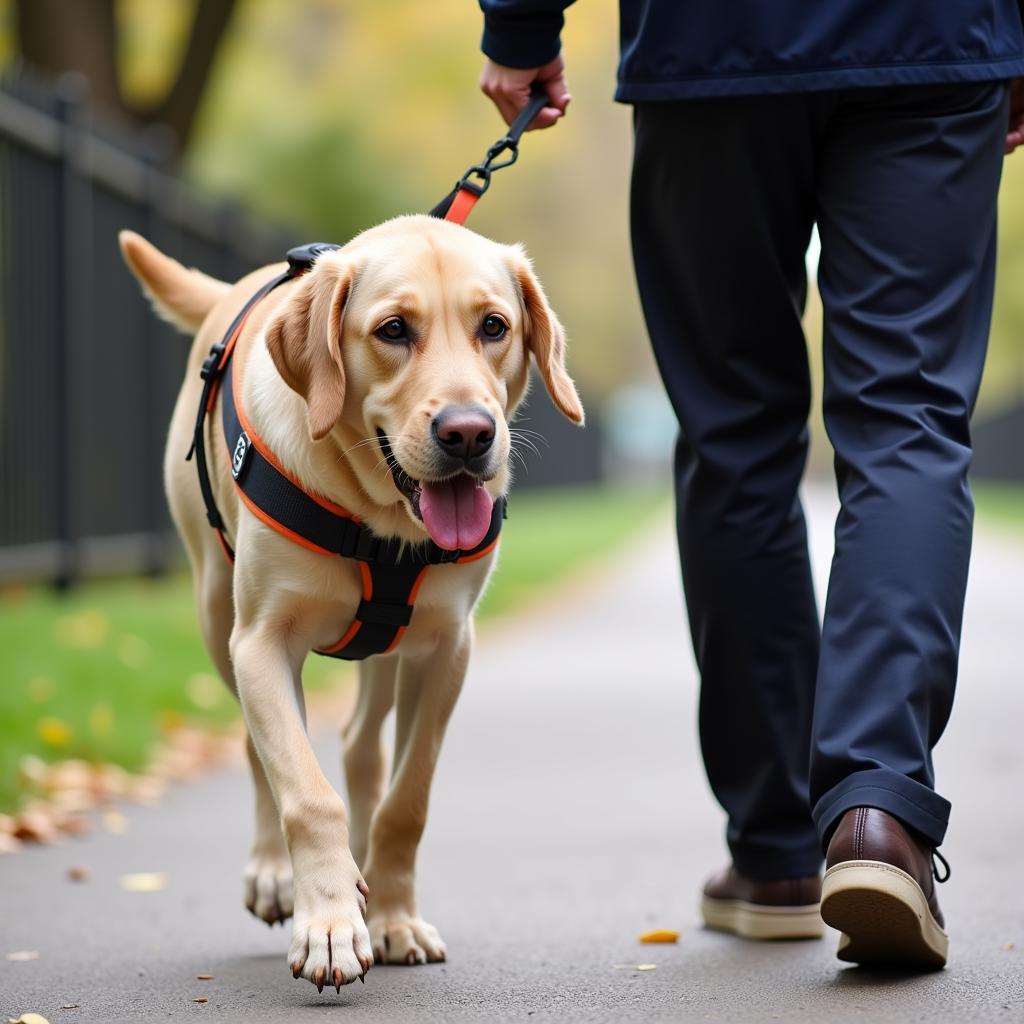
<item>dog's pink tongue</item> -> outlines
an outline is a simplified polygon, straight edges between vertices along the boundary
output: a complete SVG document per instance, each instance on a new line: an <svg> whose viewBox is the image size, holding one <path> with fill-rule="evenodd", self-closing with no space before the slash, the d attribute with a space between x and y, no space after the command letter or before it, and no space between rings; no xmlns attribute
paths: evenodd
<svg viewBox="0 0 1024 1024"><path fill-rule="evenodd" d="M427 531L438 546L447 550L469 550L481 543L489 529L493 506L492 499L482 485L469 476L462 474L452 479L437 483L422 482L419 508Z"/></svg>

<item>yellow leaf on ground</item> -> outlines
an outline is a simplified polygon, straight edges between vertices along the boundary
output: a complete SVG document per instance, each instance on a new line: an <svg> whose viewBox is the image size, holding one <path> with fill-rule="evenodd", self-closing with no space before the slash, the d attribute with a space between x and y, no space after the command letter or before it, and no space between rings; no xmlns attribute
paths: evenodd
<svg viewBox="0 0 1024 1024"><path fill-rule="evenodd" d="M73 731L70 725L61 719L53 717L45 717L38 720L36 728L37 734L44 744L54 747L67 747L73 738Z"/></svg>
<svg viewBox="0 0 1024 1024"><path fill-rule="evenodd" d="M10 962L25 962L38 959L40 955L37 950L23 950L11 952L6 954L6 960Z"/></svg>
<svg viewBox="0 0 1024 1024"><path fill-rule="evenodd" d="M49 1024L48 1019L37 1013L31 1012L27 1012L16 1018L8 1018L8 1024Z"/></svg>
<svg viewBox="0 0 1024 1024"><path fill-rule="evenodd" d="M680 936L680 932L668 929L657 929L644 933L639 936L639 942L647 944L676 943Z"/></svg>
<svg viewBox="0 0 1024 1024"><path fill-rule="evenodd" d="M109 622L103 613L94 609L89 609L59 618L55 624L55 639L60 646L78 649L95 649L102 645L109 633Z"/></svg>
<svg viewBox="0 0 1024 1024"><path fill-rule="evenodd" d="M167 887L168 877L165 872L154 872L152 873L138 873L122 875L120 882L123 891L142 893L154 892L162 890Z"/></svg>
<svg viewBox="0 0 1024 1024"><path fill-rule="evenodd" d="M657 969L657 964L645 963L643 964L638 964L636 968L639 971L652 971Z"/></svg>

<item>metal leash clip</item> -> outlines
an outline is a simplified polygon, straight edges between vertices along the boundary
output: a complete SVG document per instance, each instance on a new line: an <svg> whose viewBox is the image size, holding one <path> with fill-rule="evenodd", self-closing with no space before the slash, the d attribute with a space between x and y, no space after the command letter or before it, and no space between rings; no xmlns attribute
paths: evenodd
<svg viewBox="0 0 1024 1024"><path fill-rule="evenodd" d="M526 129L543 108L550 102L544 84L535 81L531 86L531 94L528 103L517 116L505 135L490 146L486 153L484 161L469 168L457 182L452 192L430 212L435 216L445 217L451 206L453 197L464 191L479 199L490 187L492 173L516 163L519 155L519 142ZM499 159L507 153L506 159Z"/></svg>

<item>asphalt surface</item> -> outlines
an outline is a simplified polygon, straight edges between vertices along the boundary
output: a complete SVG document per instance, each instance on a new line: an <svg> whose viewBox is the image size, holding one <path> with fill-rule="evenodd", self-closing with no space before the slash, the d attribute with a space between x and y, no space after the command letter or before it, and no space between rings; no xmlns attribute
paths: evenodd
<svg viewBox="0 0 1024 1024"><path fill-rule="evenodd" d="M701 930L695 905L702 877L725 860L721 815L708 794L695 739L696 682L684 623L672 539L665 523L627 554L515 620L484 631L446 741L419 865L421 909L448 941L449 963L419 967L374 967L363 984L318 993L286 969L287 933L252 920L242 908L240 872L246 854L251 813L248 780L235 769L173 790L159 808L128 808L129 834L106 834L0 858L0 952L38 950L38 960L0 963L0 1020L33 1010L52 1021L443 1021L1024 1021L1024 896L1019 869L1024 842L1024 672L1024 543L979 532L971 578L958 705L937 757L940 788L955 804L946 852L954 874L941 893L951 932L951 965L938 975L885 975L848 967L834 959L835 934L816 942L759 945ZM811 501L813 546L820 584L830 555L831 500L816 492ZM147 895L120 891L122 873L167 871L168 887ZM338 746L333 723L318 723L322 761L337 775ZM676 946L640 946L635 936L655 926L681 930ZM94 875L86 884L66 880L69 864L88 864Z"/></svg>

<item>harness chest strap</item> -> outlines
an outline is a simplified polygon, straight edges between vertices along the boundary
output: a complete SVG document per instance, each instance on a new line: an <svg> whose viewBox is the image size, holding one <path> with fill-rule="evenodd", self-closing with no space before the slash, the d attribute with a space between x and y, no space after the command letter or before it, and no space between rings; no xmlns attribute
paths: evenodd
<svg viewBox="0 0 1024 1024"><path fill-rule="evenodd" d="M361 562L362 596L353 621L338 642L316 653L348 660L358 660L393 649L411 620L418 591L431 565L469 562L485 556L496 546L505 513L504 498L494 502L490 527L483 541L470 551L447 551L430 541L415 545L392 538L379 538L352 513L305 488L278 460L257 434L238 402L233 355L236 340L249 313L259 300L275 288L309 269L317 255L338 246L314 244L289 251L289 270L260 289L239 313L220 345L214 346L203 367L204 386L193 443L208 520L217 531L229 560L235 558L213 496L205 455L205 421L214 404L219 388L223 389L221 412L229 468L240 497L252 513L282 536L320 555L351 558Z"/></svg>

